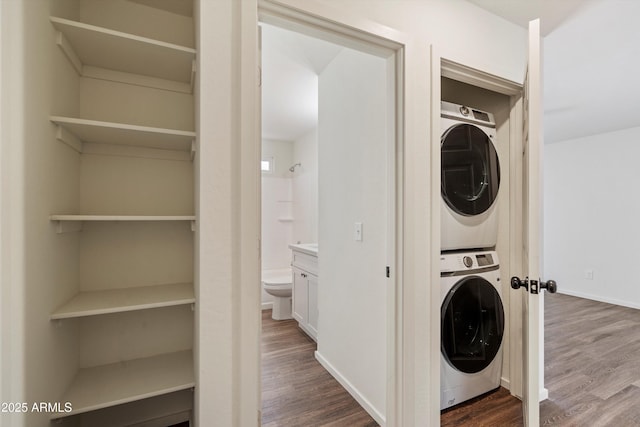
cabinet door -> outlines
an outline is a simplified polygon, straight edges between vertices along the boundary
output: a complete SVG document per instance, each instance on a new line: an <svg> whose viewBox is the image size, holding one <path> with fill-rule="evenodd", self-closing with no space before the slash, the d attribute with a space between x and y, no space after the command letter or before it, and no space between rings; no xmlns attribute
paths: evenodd
<svg viewBox="0 0 640 427"><path fill-rule="evenodd" d="M308 327L309 331L315 339L317 336L317 332L319 312L318 307L318 278L315 276L310 274L307 276L308 286Z"/></svg>
<svg viewBox="0 0 640 427"><path fill-rule="evenodd" d="M293 289L292 293L293 301L293 317L302 325L306 325L308 321L308 289L307 274L299 269L294 267L293 270Z"/></svg>

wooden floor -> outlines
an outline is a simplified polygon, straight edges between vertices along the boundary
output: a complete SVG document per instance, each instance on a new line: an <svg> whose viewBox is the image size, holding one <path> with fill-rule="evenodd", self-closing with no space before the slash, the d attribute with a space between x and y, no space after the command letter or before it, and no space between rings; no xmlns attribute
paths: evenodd
<svg viewBox="0 0 640 427"><path fill-rule="evenodd" d="M560 294L545 295L545 385L549 392L549 399L540 404L541 426L586 426L593 427L616 426L640 426L640 311ZM442 426L522 426L520 401L510 396L506 390L502 389L496 393L461 405L441 415Z"/></svg>
<svg viewBox="0 0 640 427"><path fill-rule="evenodd" d="M277 321L271 320L271 311L264 310L262 314L262 426L267 427L280 426L284 427L347 426L379 426L351 396L315 359L316 343L298 328L295 320Z"/></svg>
<svg viewBox="0 0 640 427"><path fill-rule="evenodd" d="M545 295L545 385L549 392L549 399L540 404L541 426L585 426L594 427L617 426L640 426L640 311L560 294ZM263 311L263 426L373 426L377 425L313 358L315 343L298 330L294 321L274 322ZM521 402L502 388L443 412L441 416L441 426L522 426Z"/></svg>
<svg viewBox="0 0 640 427"><path fill-rule="evenodd" d="M640 310L622 307L564 295L555 294L545 297L545 383L550 395L549 399L541 404L541 418L545 425L572 426L640 426Z"/></svg>

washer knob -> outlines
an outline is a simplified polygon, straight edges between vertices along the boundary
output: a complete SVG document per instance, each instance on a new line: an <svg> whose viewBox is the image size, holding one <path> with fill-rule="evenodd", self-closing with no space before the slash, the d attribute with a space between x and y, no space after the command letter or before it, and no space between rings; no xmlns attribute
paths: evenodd
<svg viewBox="0 0 640 427"><path fill-rule="evenodd" d="M463 261L464 265L468 268L472 267L473 263L473 261L471 257L467 256L466 255L463 259Z"/></svg>
<svg viewBox="0 0 640 427"><path fill-rule="evenodd" d="M468 107L464 106L461 106L459 110L463 116L467 116L469 115L469 111Z"/></svg>

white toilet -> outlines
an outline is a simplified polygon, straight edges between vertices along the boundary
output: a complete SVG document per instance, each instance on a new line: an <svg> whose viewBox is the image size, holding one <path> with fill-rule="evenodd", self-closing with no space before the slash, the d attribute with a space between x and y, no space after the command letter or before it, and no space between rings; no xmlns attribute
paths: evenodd
<svg viewBox="0 0 640 427"><path fill-rule="evenodd" d="M289 267L284 269L268 270L262 270L262 284L265 291L274 297L272 313L272 319L277 320L283 320L292 319L292 272Z"/></svg>

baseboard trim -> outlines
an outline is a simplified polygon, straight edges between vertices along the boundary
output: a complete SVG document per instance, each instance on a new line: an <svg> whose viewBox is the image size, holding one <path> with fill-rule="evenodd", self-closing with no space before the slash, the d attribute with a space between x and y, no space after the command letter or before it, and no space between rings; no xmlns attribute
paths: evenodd
<svg viewBox="0 0 640 427"><path fill-rule="evenodd" d="M510 391L511 390L510 381L510 380L504 377L501 377L500 385L506 389Z"/></svg>
<svg viewBox="0 0 640 427"><path fill-rule="evenodd" d="M608 298L586 293L564 289L559 288L558 293L564 294L577 297L606 303L636 309L640 309L640 304L631 303L629 302L612 298Z"/></svg>
<svg viewBox="0 0 640 427"><path fill-rule="evenodd" d="M539 393L539 401L541 402L548 399L549 396L548 389L544 388L542 388Z"/></svg>
<svg viewBox="0 0 640 427"><path fill-rule="evenodd" d="M541 402L548 399L549 398L549 394L548 389L544 388L540 388L539 395L539 401ZM511 391L510 386L510 380L503 377L501 379L501 386ZM518 396L513 393L510 393L521 400L522 396Z"/></svg>
<svg viewBox="0 0 640 427"><path fill-rule="evenodd" d="M386 418L377 410L373 406L348 380L337 371L333 365L329 362L317 351L315 351L315 358L342 386L363 408L376 422L382 426L386 426Z"/></svg>
<svg viewBox="0 0 640 427"><path fill-rule="evenodd" d="M264 310L268 310L273 308L273 302L262 302L261 305L261 309Z"/></svg>

